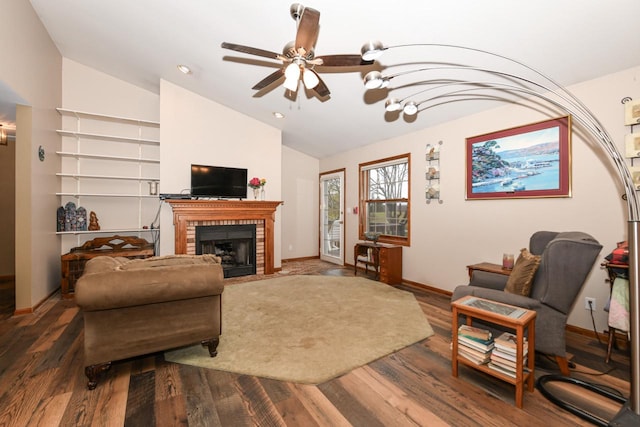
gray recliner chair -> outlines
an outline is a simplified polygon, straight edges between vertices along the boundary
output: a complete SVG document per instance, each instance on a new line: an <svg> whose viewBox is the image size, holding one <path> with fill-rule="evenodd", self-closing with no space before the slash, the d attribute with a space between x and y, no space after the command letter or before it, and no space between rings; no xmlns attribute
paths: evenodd
<svg viewBox="0 0 640 427"><path fill-rule="evenodd" d="M541 262L531 284L531 291L528 297L503 291L509 276L481 271L474 271L469 285L459 286L453 292L452 301L470 295L537 311L535 326L536 330L535 350L555 357L562 374L569 376L569 365L566 356L565 330L567 317L602 248L598 241L588 234L581 232L561 232L539 231L530 236L529 251L535 255L541 255Z"/></svg>

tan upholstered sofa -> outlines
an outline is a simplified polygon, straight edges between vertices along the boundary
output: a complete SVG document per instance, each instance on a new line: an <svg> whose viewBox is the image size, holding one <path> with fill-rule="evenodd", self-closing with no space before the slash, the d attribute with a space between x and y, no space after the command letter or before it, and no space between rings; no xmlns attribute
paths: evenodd
<svg viewBox="0 0 640 427"><path fill-rule="evenodd" d="M120 257L96 257L87 262L84 272L76 284L76 302L83 312L84 328L85 372L88 378L88 389L96 388L99 374L109 368L112 361L143 355L200 342L208 347L211 357L215 356L221 330L221 295L223 291L223 272L218 258L212 255L171 255L132 260Z"/></svg>

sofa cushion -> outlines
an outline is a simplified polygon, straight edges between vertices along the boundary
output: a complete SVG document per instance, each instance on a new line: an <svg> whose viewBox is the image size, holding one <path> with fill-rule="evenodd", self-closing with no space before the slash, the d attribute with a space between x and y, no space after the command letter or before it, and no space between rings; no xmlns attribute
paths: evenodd
<svg viewBox="0 0 640 427"><path fill-rule="evenodd" d="M118 270L134 270L159 267L194 265L216 264L220 264L220 260L217 256L210 254L205 254L203 255L171 255L159 256L143 259L128 260L117 267Z"/></svg>
<svg viewBox="0 0 640 427"><path fill-rule="evenodd" d="M541 258L540 256L531 254L525 247L520 252L506 285L504 291L507 292L524 296L530 296L531 284L535 274L540 264Z"/></svg>

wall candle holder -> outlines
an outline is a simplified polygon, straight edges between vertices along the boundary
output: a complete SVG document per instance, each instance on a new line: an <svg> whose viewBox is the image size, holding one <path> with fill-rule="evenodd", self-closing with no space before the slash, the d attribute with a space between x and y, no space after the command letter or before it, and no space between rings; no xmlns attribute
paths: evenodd
<svg viewBox="0 0 640 427"><path fill-rule="evenodd" d="M427 182L426 184L425 193L426 203L430 204L432 200L437 200L440 205L444 202L440 197L440 153L443 142L439 141L437 145L429 144L426 145L426 172L425 177Z"/></svg>

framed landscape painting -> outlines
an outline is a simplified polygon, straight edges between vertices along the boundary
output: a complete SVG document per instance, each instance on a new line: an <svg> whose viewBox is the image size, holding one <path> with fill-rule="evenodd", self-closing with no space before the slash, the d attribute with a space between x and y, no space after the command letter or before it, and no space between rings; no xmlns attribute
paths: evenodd
<svg viewBox="0 0 640 427"><path fill-rule="evenodd" d="M472 137L466 139L466 196L467 200L484 199L548 197L571 197L571 115Z"/></svg>

